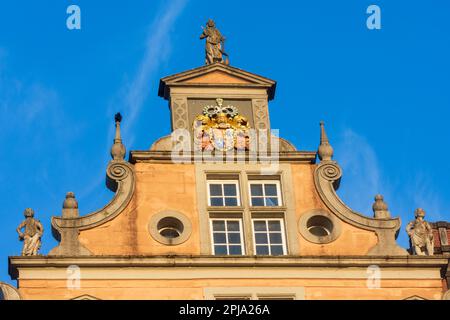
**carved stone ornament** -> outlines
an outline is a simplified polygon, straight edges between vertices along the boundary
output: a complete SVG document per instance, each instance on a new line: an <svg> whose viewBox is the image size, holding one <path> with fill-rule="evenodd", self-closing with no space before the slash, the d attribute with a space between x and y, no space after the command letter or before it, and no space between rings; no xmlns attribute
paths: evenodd
<svg viewBox="0 0 450 320"><path fill-rule="evenodd" d="M372 207L374 213L374 217L377 219L389 219L391 216L389 210L388 212L388 207L384 200L383 196L379 194L375 196L375 201Z"/></svg>
<svg viewBox="0 0 450 320"><path fill-rule="evenodd" d="M250 141L249 132L250 127L247 118L240 115L237 108L231 105L223 106L223 99L216 99L217 105L204 106L203 114L196 117L193 124L194 140L196 150L200 150L213 151L211 150L228 151L233 149L244 150L248 150Z"/></svg>
<svg viewBox="0 0 450 320"><path fill-rule="evenodd" d="M397 245L396 238L401 225L401 218L390 218L387 209L387 205L378 202L374 207L376 218L371 218L354 211L344 204L335 191L339 188L342 171L337 162L332 160L333 154L333 150L326 134L323 121L320 123L321 131L321 136L318 154L321 162L316 168L314 174L314 182L319 195L330 211L336 215L337 217L355 227L375 232L377 236L378 240L377 244L368 251L367 255L381 255L385 256L390 255L409 255L406 250ZM383 199L378 197L377 200L380 201Z"/></svg>
<svg viewBox="0 0 450 320"><path fill-rule="evenodd" d="M49 252L49 255L91 255L92 253L79 242L78 237L80 231L90 229L103 224L120 214L129 203L134 193L135 187L135 176L134 167L129 163L123 159L125 154L125 146L123 146L120 131L121 116L118 113L115 118L116 130L116 134L111 154L113 158L108 165L106 172L106 184L109 189L115 193L114 198L103 208L95 212L83 216L79 216L78 205L72 192L67 193L66 198L63 204L62 216L56 217L52 217L52 232L54 237L61 243Z"/></svg>
<svg viewBox="0 0 450 320"><path fill-rule="evenodd" d="M19 292L18 289L9 284L1 282L0 283L0 300L21 300L21 297Z"/></svg>
<svg viewBox="0 0 450 320"><path fill-rule="evenodd" d="M443 295L442 300L450 300L450 290L447 290Z"/></svg>
<svg viewBox="0 0 450 320"><path fill-rule="evenodd" d="M430 256L434 254L434 250L433 243L434 238L432 228L430 224L424 220L425 212L423 209L419 208L415 210L415 220L412 221L407 225L406 230L409 236L413 254L418 255L428 255Z"/></svg>
<svg viewBox="0 0 450 320"><path fill-rule="evenodd" d="M24 212L25 220L20 224L16 230L19 235L19 240L24 241L22 252L22 256L33 256L37 255L39 250L41 246L41 238L44 230L42 225L38 219L34 219L34 212L32 208L27 208ZM24 230L22 233L22 228Z"/></svg>
<svg viewBox="0 0 450 320"><path fill-rule="evenodd" d="M200 34L200 39L206 39L205 50L205 64L208 65L219 62L224 62L223 55L228 56L224 51L225 37L223 37L219 30L216 28L215 23L212 19L209 19L201 35ZM224 61L227 63L228 65L228 61Z"/></svg>

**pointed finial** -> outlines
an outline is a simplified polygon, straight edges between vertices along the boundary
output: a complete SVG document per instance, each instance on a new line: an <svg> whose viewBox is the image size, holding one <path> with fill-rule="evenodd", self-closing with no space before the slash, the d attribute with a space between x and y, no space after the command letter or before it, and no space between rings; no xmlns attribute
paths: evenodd
<svg viewBox="0 0 450 320"><path fill-rule="evenodd" d="M120 112L119 112L115 114L115 121L117 122L121 122L122 120L122 114L121 116Z"/></svg>
<svg viewBox="0 0 450 320"><path fill-rule="evenodd" d="M328 138L326 134L323 121L320 122L321 131L320 140L320 144L318 150L318 155L320 160L323 161L331 161L333 156L333 149L329 142Z"/></svg>
<svg viewBox="0 0 450 320"><path fill-rule="evenodd" d="M126 151L125 147L122 143L120 128L120 124L122 120L122 116L120 113L116 113L115 118L115 123L116 129L115 134L114 143L111 149L111 155L114 160L123 160L125 156Z"/></svg>
<svg viewBox="0 0 450 320"><path fill-rule="evenodd" d="M382 195L379 194L375 196L375 201L372 207L374 213L374 217L377 219L387 219L391 217L389 210L388 212L388 207L386 203L385 204L384 199Z"/></svg>

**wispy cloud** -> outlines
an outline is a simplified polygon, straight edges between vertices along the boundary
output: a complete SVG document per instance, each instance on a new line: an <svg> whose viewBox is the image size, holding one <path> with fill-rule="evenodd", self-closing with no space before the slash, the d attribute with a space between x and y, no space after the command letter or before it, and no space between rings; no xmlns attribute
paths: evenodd
<svg viewBox="0 0 450 320"><path fill-rule="evenodd" d="M423 207L427 213L427 220L432 221L445 220L445 211L448 207L440 193L433 185L432 178L423 172L398 173L398 176L387 175L379 164L379 159L375 151L365 137L350 129L345 129L339 140L335 145L335 152L336 158L343 170L343 176L341 186L338 193L345 203L351 208L368 216L372 216L373 197L378 193L382 194L390 209L392 216L402 218L402 231L400 232L399 243L406 247L408 246L408 238L404 229L407 223L414 218L414 208Z"/></svg>
<svg viewBox="0 0 450 320"><path fill-rule="evenodd" d="M372 211L371 207L373 203L373 199L376 194L380 193L384 195L386 199L390 198L381 177L382 175L375 151L364 137L349 129L345 129L340 140L341 142L335 145L335 153L339 162L343 169L342 187L340 191L340 196L356 210L360 211L366 215L371 215Z"/></svg>
<svg viewBox="0 0 450 320"><path fill-rule="evenodd" d="M439 193L434 187L430 177L420 171L419 173L412 175L411 180L404 184L405 186L406 195L411 201L411 205L415 208L419 207L424 208L427 214L428 219L433 221L448 219L444 217L444 214L450 211L450 207L445 207L442 198Z"/></svg>
<svg viewBox="0 0 450 320"><path fill-rule="evenodd" d="M123 131L127 136L128 144L132 144L134 137L131 131L136 120L149 93L149 85L154 73L158 68L160 64L166 60L170 54L171 48L170 30L183 10L186 4L186 0L167 1L165 5L155 16L148 30L148 37L145 41L146 46L146 50L140 64L137 72L132 80L123 86L121 93L121 108L126 114L127 128Z"/></svg>
<svg viewBox="0 0 450 320"><path fill-rule="evenodd" d="M182 12L188 0L174 0L166 3L154 16L148 27L146 40L144 38L145 51L134 76L123 85L116 94L109 108L108 113L109 118L114 113L121 110L125 117L126 126L122 127L122 136L124 137L126 146L132 145L135 138L135 129L134 125L149 93L149 87L156 72L161 64L167 60L170 55L172 48L170 36L170 31L179 16ZM96 177L92 178L90 183L82 190L78 193L77 198L81 200L89 197L92 191L97 189L100 185L104 183L104 173L100 172ZM114 126L110 125L106 146L107 150L102 154L107 154L111 145L114 134Z"/></svg>

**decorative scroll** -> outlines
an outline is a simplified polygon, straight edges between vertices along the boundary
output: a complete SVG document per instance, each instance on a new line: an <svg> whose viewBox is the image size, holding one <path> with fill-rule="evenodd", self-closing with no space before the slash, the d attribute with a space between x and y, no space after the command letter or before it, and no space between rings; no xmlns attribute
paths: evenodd
<svg viewBox="0 0 450 320"><path fill-rule="evenodd" d="M335 190L339 184L342 175L342 171L338 164L334 161L322 161L315 170L314 177L316 188L322 200L331 211L342 220L356 227L375 232L378 238L378 242L376 246L369 250L368 255L408 255L406 250L398 246L395 239L401 224L400 218L384 219L376 219L367 217L352 210L343 203L336 193Z"/></svg>
<svg viewBox="0 0 450 320"><path fill-rule="evenodd" d="M103 208L90 214L80 217L73 218L57 217L52 217L52 229L54 237L61 242L57 247L50 251L49 255L87 255L91 254L89 250L81 245L78 240L78 235L80 230L90 229L103 224L119 215L129 203L134 193L135 185L135 175L133 166L124 160L112 160L109 164L106 171L107 175L107 187L112 191L116 192L114 198Z"/></svg>

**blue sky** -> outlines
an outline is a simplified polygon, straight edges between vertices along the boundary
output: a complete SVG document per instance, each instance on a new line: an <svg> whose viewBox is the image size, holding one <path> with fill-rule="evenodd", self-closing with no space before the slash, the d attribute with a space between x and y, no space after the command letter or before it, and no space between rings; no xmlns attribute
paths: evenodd
<svg viewBox="0 0 450 320"><path fill-rule="evenodd" d="M300 150L316 150L319 140L319 121L324 120L338 162L342 165L344 173L339 194L350 207L370 216L374 194L383 194L393 216L401 216L403 223L398 241L405 248L408 244L404 228L416 207L426 208L428 221L450 220L450 128L447 124L450 114L450 27L448 23L449 1L382 1L378 0L314 1L152 1L148 0L118 1L59 0L21 1L4 0L0 5L0 141L2 148L0 182L1 215L0 232L0 281L11 282L7 273L7 256L20 254L21 247L15 229L22 220L25 207L32 207L45 227L42 252L46 253L57 244L50 232L50 216L60 214L66 191L75 191L82 215L96 210L108 202L113 195L104 185L105 170L113 137L113 115L119 110L123 115L123 138L128 150L145 150L158 138L171 132L167 102L156 96L160 77L203 65L205 44L198 39L207 18L214 18L226 39L232 65L278 81L276 98L270 105L271 127L280 129L280 136L292 141ZM371 4L380 5L382 13L382 30L368 30L366 26L366 8ZM82 29L70 31L66 27L66 9L72 3L81 7Z"/></svg>

